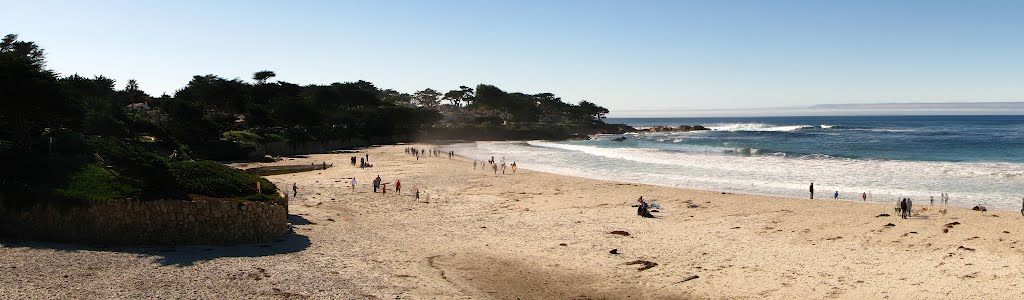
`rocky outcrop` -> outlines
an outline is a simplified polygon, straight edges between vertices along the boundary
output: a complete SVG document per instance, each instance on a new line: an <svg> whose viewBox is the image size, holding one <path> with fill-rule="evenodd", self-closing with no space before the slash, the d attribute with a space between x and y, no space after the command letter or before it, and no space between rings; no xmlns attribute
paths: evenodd
<svg viewBox="0 0 1024 300"><path fill-rule="evenodd" d="M656 126L648 128L638 129L637 132L644 133L669 132L683 132L698 131L711 130L701 125L682 125L677 127L665 126Z"/></svg>

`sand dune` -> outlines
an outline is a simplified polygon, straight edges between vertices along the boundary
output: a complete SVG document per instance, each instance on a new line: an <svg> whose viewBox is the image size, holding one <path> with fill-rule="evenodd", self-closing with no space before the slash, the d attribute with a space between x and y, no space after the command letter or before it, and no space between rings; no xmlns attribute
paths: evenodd
<svg viewBox="0 0 1024 300"><path fill-rule="evenodd" d="M943 216L934 210L912 219L877 216L893 213L893 205L884 205L732 194L584 179L530 171L521 165L518 174L508 175L473 169L471 160L424 157L418 160L402 153L401 145L367 149L374 168L360 169L348 165L350 154L311 155L273 164L334 163L333 169L267 177L283 188L297 183L300 191L290 204L295 233L281 242L237 247L100 247L28 242L3 241L0 254L0 298L229 298L600 299L760 298L779 299L835 298L880 299L948 298L955 299L1019 299L1024 297L1024 242L1024 221L1019 212L1001 211L983 213L953 207ZM631 206L639 194L664 206L655 219L638 218ZM402 195L395 194L391 183L387 195L372 192L369 181L378 174L387 182L402 181ZM346 186L353 175L360 183L354 192ZM411 195L416 187L422 192L419 202Z"/></svg>

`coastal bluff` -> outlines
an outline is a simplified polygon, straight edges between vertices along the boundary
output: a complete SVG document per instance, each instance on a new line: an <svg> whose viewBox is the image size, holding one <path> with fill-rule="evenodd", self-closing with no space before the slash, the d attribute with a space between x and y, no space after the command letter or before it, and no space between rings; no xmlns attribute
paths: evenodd
<svg viewBox="0 0 1024 300"><path fill-rule="evenodd" d="M199 201L165 200L161 201L112 200L85 206L65 207L42 205L20 210L8 210L0 206L0 235L19 238L99 244L130 244L185 245L197 244L222 245L273 241L282 238L289 230L286 208L279 203L271 202Z"/></svg>

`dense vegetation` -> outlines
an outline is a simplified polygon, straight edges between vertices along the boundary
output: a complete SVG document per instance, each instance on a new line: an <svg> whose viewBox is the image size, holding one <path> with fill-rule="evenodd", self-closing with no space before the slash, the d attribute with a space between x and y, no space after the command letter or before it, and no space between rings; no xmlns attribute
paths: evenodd
<svg viewBox="0 0 1024 300"><path fill-rule="evenodd" d="M274 80L274 71L255 71L252 82L209 75L196 76L172 95L151 96L141 90L137 81L131 79L119 90L112 79L101 76L60 75L46 68L44 50L33 42L18 40L17 35L7 35L0 43L0 162L5 166L0 173L0 198L8 205L42 199L70 202L121 198L154 199L183 198L190 193L219 197L247 197L255 199L275 193L272 185L265 181L263 193L255 193L256 178L215 163L174 161L196 159L228 160L251 159L262 145L275 142L300 142L400 137L411 140L421 136L450 139L464 138L475 139L554 138L608 128L601 120L608 110L589 102L570 104L549 93L531 94L507 92L490 85L464 86L442 93L429 88L410 94L379 88L366 81L313 85L300 85Z"/></svg>

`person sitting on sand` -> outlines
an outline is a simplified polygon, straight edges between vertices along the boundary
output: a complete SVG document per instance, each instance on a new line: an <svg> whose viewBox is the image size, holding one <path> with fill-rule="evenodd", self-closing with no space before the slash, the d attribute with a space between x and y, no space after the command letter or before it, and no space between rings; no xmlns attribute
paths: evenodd
<svg viewBox="0 0 1024 300"><path fill-rule="evenodd" d="M645 218L654 218L654 216L650 213L648 208L648 204L644 201L642 196L640 196L637 201L639 202L638 207L637 214Z"/></svg>

